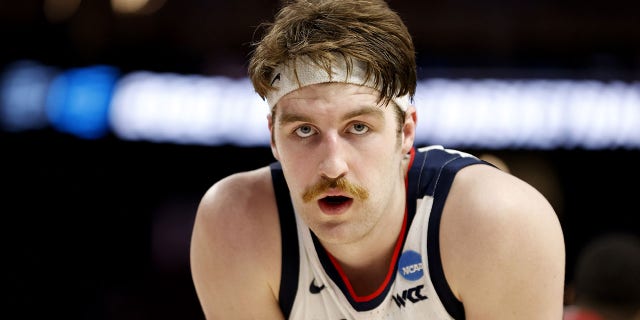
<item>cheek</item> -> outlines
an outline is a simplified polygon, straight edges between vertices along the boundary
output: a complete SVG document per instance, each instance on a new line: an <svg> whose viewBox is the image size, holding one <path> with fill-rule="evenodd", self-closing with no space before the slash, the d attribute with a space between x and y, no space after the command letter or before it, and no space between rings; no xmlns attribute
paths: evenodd
<svg viewBox="0 0 640 320"><path fill-rule="evenodd" d="M281 143L276 145L276 147L279 157L279 162L280 162L284 172L287 177L303 181L306 179L311 179L310 177L315 171L316 162L314 161L318 158L310 154L310 152L304 152Z"/></svg>
<svg viewBox="0 0 640 320"><path fill-rule="evenodd" d="M282 139L278 140L276 137L276 141L274 149L275 149L278 156L278 160L282 163L283 167L288 167L291 171L295 171L298 173L303 169L309 169L311 162L312 157L310 156L308 151L306 152L300 148L286 142Z"/></svg>
<svg viewBox="0 0 640 320"><path fill-rule="evenodd" d="M311 170L307 168L302 167L297 163L294 164L290 163L283 163L282 166L284 175L291 195L294 201L298 200L302 202L302 196L305 190L312 185L314 181L313 177L308 176Z"/></svg>

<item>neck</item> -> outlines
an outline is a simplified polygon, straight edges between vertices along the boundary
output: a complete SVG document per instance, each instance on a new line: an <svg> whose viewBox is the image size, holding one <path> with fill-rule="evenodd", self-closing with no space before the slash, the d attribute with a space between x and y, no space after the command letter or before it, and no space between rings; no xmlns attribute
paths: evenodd
<svg viewBox="0 0 640 320"><path fill-rule="evenodd" d="M391 265L396 263L400 248L407 227L403 227L405 220L404 200L401 214L395 214L389 215L390 219L381 222L381 228L377 228L366 237L357 243L343 244L323 244L324 248L332 256L337 268L343 272L357 296L365 296L373 293L385 284L393 269Z"/></svg>

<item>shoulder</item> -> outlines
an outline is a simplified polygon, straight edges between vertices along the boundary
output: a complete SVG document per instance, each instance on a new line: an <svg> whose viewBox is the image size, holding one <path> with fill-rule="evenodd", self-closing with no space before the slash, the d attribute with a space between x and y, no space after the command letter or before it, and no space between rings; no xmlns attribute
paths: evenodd
<svg viewBox="0 0 640 320"><path fill-rule="evenodd" d="M556 315L561 312L564 281L564 240L558 219L551 205L540 192L527 183L514 176L487 165L472 165L460 170L454 180L443 213L441 225L441 244L442 258L445 274L454 292L463 303L468 316L488 315L494 319L508 318L518 314L520 319L534 319L543 315Z"/></svg>
<svg viewBox="0 0 640 320"><path fill-rule="evenodd" d="M465 221L472 224L475 228L484 227L499 230L503 227L515 228L520 226L529 229L538 223L555 225L558 221L554 210L545 197L536 189L526 182L510 174L488 165L472 165L459 170L453 182L446 205L446 209L449 217L460 219L456 225L463 227ZM491 233L484 236L490 236L495 233Z"/></svg>
<svg viewBox="0 0 640 320"><path fill-rule="evenodd" d="M198 207L191 240L191 269L195 287L206 315L246 315L252 311L243 307L243 303L250 302L256 307L255 312L277 311L277 302L280 274L280 228L269 166L252 171L234 174L219 181L209 188L202 198Z"/></svg>
<svg viewBox="0 0 640 320"><path fill-rule="evenodd" d="M255 210L263 207L268 203L275 205L270 169L268 166L251 171L237 173L222 179L209 188L202 198L198 208L198 215L205 219L222 219L226 221L250 222L267 217L262 213L266 210Z"/></svg>
<svg viewBox="0 0 640 320"><path fill-rule="evenodd" d="M198 207L194 229L195 235L200 235L208 238L205 240L232 245L237 249L245 249L250 252L259 252L257 245L276 245L275 241L268 241L277 238L279 231L279 223L269 167L264 167L257 170L233 174L217 182L209 188L202 198Z"/></svg>

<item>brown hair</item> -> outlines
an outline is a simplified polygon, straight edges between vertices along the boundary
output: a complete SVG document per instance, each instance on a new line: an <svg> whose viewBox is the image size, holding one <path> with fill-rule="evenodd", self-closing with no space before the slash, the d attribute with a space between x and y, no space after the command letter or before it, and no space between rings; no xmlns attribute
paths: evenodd
<svg viewBox="0 0 640 320"><path fill-rule="evenodd" d="M337 56L350 57L363 61L367 67L367 77L372 76L376 87L380 88L380 101L388 102L392 97L408 94L412 99L415 93L417 77L414 46L407 28L397 13L390 9L384 0L296 0L286 2L277 14L273 23L264 23L265 34L259 42L253 44L254 48L249 64L249 76L257 93L265 100L268 91L273 89L270 82L274 67L289 61L295 61L298 57L306 56L315 61L329 73L333 59Z"/></svg>

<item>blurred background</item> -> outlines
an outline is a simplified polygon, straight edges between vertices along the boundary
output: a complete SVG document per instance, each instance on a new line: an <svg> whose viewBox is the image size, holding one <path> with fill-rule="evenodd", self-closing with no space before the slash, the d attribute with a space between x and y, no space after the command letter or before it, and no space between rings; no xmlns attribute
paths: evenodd
<svg viewBox="0 0 640 320"><path fill-rule="evenodd" d="M275 0L11 0L0 1L0 133L3 234L6 295L12 320L59 316L68 319L203 319L189 273L188 250L191 228L199 199L211 184L231 173L272 163L268 142L266 103L255 95L246 77L247 59L259 24L271 20L280 3ZM418 109L418 146L439 144L477 154L536 186L552 203L563 226L567 249L567 282L571 281L577 253L596 235L611 232L639 233L637 200L640 173L640 2L631 0L553 1L390 0L389 5L401 15L414 37L420 76L415 102Z"/></svg>

